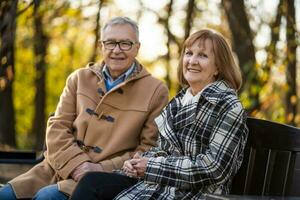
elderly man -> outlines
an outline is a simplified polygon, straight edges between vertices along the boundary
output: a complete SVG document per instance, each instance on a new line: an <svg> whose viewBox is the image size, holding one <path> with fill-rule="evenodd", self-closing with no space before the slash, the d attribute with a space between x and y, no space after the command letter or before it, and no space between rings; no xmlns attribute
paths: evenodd
<svg viewBox="0 0 300 200"><path fill-rule="evenodd" d="M138 25L127 17L118 17L109 21L104 27L100 44L102 48L103 58L102 64L89 63L85 68L78 69L69 76L54 115L49 119L46 134L47 149L44 161L34 167L26 173L19 176L12 180L0 190L0 199L18 199L23 198L44 199L67 199L74 189L78 181L88 172L95 171L110 172L121 168L124 162L130 158L137 152L147 150L154 145L157 137L157 128L154 123L154 119L166 104L168 100L168 90L164 84L151 76L135 58L140 47Z"/></svg>

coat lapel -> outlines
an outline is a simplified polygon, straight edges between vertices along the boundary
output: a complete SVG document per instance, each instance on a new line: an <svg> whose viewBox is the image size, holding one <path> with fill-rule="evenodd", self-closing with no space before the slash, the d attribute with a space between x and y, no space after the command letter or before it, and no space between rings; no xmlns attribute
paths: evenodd
<svg viewBox="0 0 300 200"><path fill-rule="evenodd" d="M182 142L178 136L182 133L182 129L194 123L195 123L200 108L198 108L199 102L203 100L212 104L216 104L223 99L226 93L225 91L230 92L228 91L235 92L231 89L230 89L225 81L217 81L211 85L204 90L201 95L199 101L192 103L188 103L183 106L181 101L187 89L182 90L172 99L167 107L163 111L155 120L159 130L161 137L163 137L173 145L178 151L182 153L183 149L181 144Z"/></svg>
<svg viewBox="0 0 300 200"><path fill-rule="evenodd" d="M163 111L155 120L156 123L158 127L161 137L165 138L172 143L172 145L176 148L178 152L182 153L183 150L181 146L181 143L177 136L180 131L178 130L195 122L196 114L197 102L192 104L188 104L184 106L182 106L181 100L183 97L186 91L186 89L184 89L176 95L170 102L169 104Z"/></svg>
<svg viewBox="0 0 300 200"><path fill-rule="evenodd" d="M174 117L173 121L173 125L176 131L187 126L195 122L196 117L196 113L197 103L192 103L194 104L189 104L184 106L180 109L179 109L177 114Z"/></svg>

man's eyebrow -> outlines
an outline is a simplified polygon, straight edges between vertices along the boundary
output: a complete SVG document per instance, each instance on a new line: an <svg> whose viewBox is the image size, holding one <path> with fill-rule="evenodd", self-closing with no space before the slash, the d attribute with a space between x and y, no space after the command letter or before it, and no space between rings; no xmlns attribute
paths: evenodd
<svg viewBox="0 0 300 200"><path fill-rule="evenodd" d="M132 42L132 40L128 39L116 40L118 39L107 39L103 41L110 41L123 42Z"/></svg>

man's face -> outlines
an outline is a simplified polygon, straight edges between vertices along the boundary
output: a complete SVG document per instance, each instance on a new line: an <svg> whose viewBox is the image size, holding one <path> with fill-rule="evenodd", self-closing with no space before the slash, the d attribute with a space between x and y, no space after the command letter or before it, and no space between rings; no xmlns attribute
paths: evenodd
<svg viewBox="0 0 300 200"><path fill-rule="evenodd" d="M128 24L121 25L117 25L109 26L103 31L102 41L106 43L125 42L125 47L127 42L132 43L132 47L128 50L122 50L122 44L117 45L112 49L107 49L102 42L102 50L105 64L106 64L109 70L110 74L113 78L116 78L123 73L128 70L133 63L136 56L137 56L140 45L136 34L133 28Z"/></svg>

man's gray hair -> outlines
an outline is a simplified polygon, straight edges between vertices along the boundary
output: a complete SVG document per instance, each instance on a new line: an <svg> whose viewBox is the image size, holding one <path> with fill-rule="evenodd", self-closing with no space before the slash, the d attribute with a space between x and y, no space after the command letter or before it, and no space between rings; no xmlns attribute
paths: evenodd
<svg viewBox="0 0 300 200"><path fill-rule="evenodd" d="M103 33L106 29L107 27L115 25L122 25L127 24L131 26L134 30L136 34L138 42L139 40L139 29L137 23L131 19L127 17L115 17L111 19L104 25L104 26L102 30L102 36L103 34Z"/></svg>

